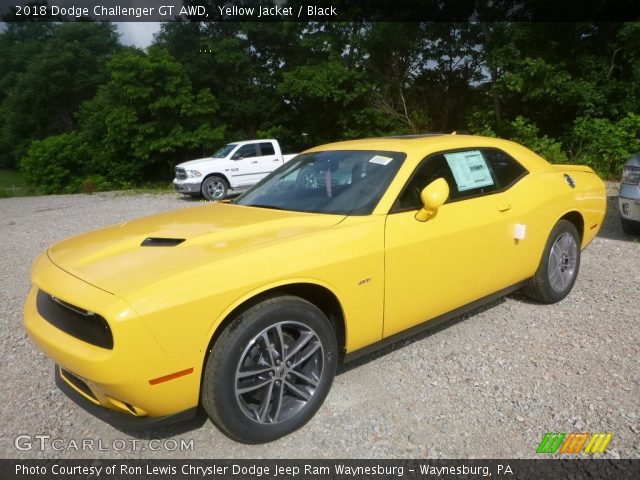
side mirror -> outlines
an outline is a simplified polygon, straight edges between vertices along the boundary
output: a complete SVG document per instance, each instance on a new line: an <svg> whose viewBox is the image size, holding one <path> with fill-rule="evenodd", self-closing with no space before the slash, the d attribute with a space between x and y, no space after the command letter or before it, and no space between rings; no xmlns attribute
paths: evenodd
<svg viewBox="0 0 640 480"><path fill-rule="evenodd" d="M237 154L233 154L231 158L233 160L239 160L243 158L240 154L236 153Z"/></svg>
<svg viewBox="0 0 640 480"><path fill-rule="evenodd" d="M416 220L424 222L436 216L438 208L443 205L449 196L449 188L447 182L442 178L438 178L425 187L422 191L420 195L423 204L423 208L416 214Z"/></svg>

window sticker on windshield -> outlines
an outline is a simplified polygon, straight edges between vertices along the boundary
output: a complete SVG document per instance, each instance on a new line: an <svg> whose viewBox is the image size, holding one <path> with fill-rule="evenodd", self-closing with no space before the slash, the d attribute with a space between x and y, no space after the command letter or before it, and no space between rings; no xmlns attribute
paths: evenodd
<svg viewBox="0 0 640 480"><path fill-rule="evenodd" d="M479 150L450 153L444 155L452 172L459 191L464 191L477 188L494 185L491 173L483 156Z"/></svg>
<svg viewBox="0 0 640 480"><path fill-rule="evenodd" d="M390 157L383 156L379 155L376 155L369 160L370 163L373 163L387 166L393 159Z"/></svg>

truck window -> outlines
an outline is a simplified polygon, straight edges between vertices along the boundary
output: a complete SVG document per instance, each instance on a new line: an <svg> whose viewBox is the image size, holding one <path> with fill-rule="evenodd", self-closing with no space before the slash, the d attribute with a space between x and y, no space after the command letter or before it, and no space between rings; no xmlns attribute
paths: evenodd
<svg viewBox="0 0 640 480"><path fill-rule="evenodd" d="M256 144L249 144L241 147L234 153L234 157L239 158L249 158L257 156L256 148Z"/></svg>
<svg viewBox="0 0 640 480"><path fill-rule="evenodd" d="M269 155L275 155L275 151L272 143L270 142L261 142L260 144L259 142L260 155L264 156Z"/></svg>

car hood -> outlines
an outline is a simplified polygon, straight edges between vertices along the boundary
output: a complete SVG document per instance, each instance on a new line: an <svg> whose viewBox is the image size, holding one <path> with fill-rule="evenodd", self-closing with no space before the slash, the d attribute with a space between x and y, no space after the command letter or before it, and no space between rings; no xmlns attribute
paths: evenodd
<svg viewBox="0 0 640 480"><path fill-rule="evenodd" d="M203 158L192 160L178 164L176 167L187 169L191 169L196 168L202 165L210 163L212 161L221 161L225 159L223 158L205 157L207 158Z"/></svg>
<svg viewBox="0 0 640 480"><path fill-rule="evenodd" d="M159 214L86 233L66 240L51 247L47 253L51 261L67 272L107 292L115 293L164 273L195 263L212 261L216 258L272 241L330 227L343 220L345 216L283 211L221 203L215 203L206 205Z"/></svg>

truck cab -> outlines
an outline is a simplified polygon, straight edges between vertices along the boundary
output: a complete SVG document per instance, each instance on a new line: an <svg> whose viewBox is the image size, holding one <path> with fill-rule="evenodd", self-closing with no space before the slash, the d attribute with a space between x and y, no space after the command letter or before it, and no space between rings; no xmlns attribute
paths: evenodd
<svg viewBox="0 0 640 480"><path fill-rule="evenodd" d="M223 200L231 190L238 191L248 188L256 183L278 167L295 156L295 154L283 155L278 141L273 139L261 139L229 143L215 152L212 156L185 162L176 166L173 184L177 192L187 195L197 196L201 195L208 200Z"/></svg>

